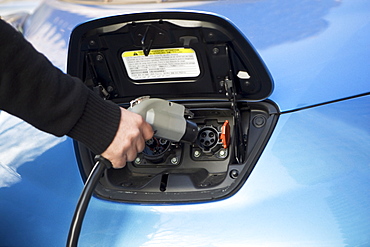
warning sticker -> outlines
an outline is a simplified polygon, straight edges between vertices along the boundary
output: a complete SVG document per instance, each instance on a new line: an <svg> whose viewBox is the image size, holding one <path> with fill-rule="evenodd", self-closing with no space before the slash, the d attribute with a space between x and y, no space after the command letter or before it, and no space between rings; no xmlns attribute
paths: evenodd
<svg viewBox="0 0 370 247"><path fill-rule="evenodd" d="M195 51L190 48L171 48L167 49L152 49L147 57L142 50L132 51L127 51L122 53L122 58L129 77L134 80L162 79L175 78L190 78L199 76L200 72L200 68L198 62Z"/></svg>

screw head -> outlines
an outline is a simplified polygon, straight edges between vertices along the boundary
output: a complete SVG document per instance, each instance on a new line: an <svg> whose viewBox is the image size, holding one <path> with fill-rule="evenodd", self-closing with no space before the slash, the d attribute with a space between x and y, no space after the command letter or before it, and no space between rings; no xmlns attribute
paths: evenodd
<svg viewBox="0 0 370 247"><path fill-rule="evenodd" d="M197 151L194 151L194 157L198 158L199 156L200 158L201 152L199 150L195 150Z"/></svg>
<svg viewBox="0 0 370 247"><path fill-rule="evenodd" d="M97 62L98 61L101 61L105 58L100 54L99 53L96 57Z"/></svg>
<svg viewBox="0 0 370 247"><path fill-rule="evenodd" d="M141 162L141 158L139 157L137 157L134 162L136 163L134 164L140 164Z"/></svg>
<svg viewBox="0 0 370 247"><path fill-rule="evenodd" d="M108 86L107 89L108 92L113 92L114 88L112 86Z"/></svg>
<svg viewBox="0 0 370 247"><path fill-rule="evenodd" d="M175 165L176 164L178 164L178 158L177 157L173 157L171 160L171 163Z"/></svg>
<svg viewBox="0 0 370 247"><path fill-rule="evenodd" d="M232 179L236 179L237 178L239 174L238 170L234 169L230 171L230 176Z"/></svg>

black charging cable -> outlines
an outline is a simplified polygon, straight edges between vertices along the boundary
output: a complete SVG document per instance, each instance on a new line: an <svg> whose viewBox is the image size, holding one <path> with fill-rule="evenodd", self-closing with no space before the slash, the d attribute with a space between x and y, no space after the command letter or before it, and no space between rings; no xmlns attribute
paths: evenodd
<svg viewBox="0 0 370 247"><path fill-rule="evenodd" d="M96 186L105 170L111 168L112 166L111 162L100 155L95 156L96 162L87 179L82 192L78 201L70 227L67 243L67 247L75 247L77 246L83 220L89 203L93 192Z"/></svg>

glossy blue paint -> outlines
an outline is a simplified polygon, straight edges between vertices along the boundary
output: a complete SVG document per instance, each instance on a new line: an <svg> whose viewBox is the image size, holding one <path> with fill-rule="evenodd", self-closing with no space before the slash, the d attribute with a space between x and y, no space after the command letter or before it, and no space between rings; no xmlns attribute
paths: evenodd
<svg viewBox="0 0 370 247"><path fill-rule="evenodd" d="M195 7L195 9L210 11L225 16L235 23L257 49L270 71L275 82L275 89L270 98L277 102L283 111L367 92L370 92L370 74L368 70L370 51L368 44L370 40L370 20L369 16L370 2L365 0L355 1L343 1L327 0L318 2L314 0L299 1L289 0L282 1L278 0L271 1L223 1Z"/></svg>
<svg viewBox="0 0 370 247"><path fill-rule="evenodd" d="M23 1L2 1L0 4L0 16L5 17L9 15L11 15L15 13L23 12L27 13L31 13L37 8L40 3L40 1L38 0L25 0Z"/></svg>
<svg viewBox="0 0 370 247"><path fill-rule="evenodd" d="M80 240L81 246L357 246L370 246L370 190L370 126L370 96L367 96L301 111L282 115L272 137L250 177L240 191L231 198L218 202L189 205L165 206L131 205L110 202L92 198L83 227ZM195 3L181 8L215 12L231 19L251 41L267 65L275 81L275 90L271 97L283 111L370 91L369 54L370 29L369 20L370 4L367 0L347 1L288 1L224 1L201 4ZM0 246L64 246L77 198L82 190L82 183L76 163L71 140L51 137L0 111L0 175ZM142 11L144 6L150 9L168 7L180 8L177 4L121 6L121 8L80 6L47 0L27 22L25 35L39 50L43 52L61 69L65 69L69 33L79 23L96 17L132 11Z"/></svg>
<svg viewBox="0 0 370 247"><path fill-rule="evenodd" d="M0 246L50 246L54 243L61 245L65 241L76 201L83 186L75 160L71 139L53 137L38 130L4 112L0 112L1 128L0 176Z"/></svg>
<svg viewBox="0 0 370 247"><path fill-rule="evenodd" d="M90 205L81 235L81 246L249 246L346 246L366 245L370 243L368 233L370 229L369 209L370 197L369 191L370 181L370 158L367 153L370 146L370 131L367 126L370 119L370 96L307 110L282 116L271 140L254 171L244 186L235 196L223 201L203 204L172 206L153 206L131 205L108 202L93 198ZM34 160L17 168L23 180L8 188L1 188L1 245L47 246L52 243L58 246L64 243L73 209L82 185L73 156L70 140L66 140L40 155Z"/></svg>
<svg viewBox="0 0 370 247"><path fill-rule="evenodd" d="M363 246L370 244L370 220L368 206L370 202L369 186L370 182L370 159L368 152L370 145L370 132L368 125L370 118L370 97L362 98L281 116L279 123L271 140L254 171L244 186L235 196L223 201L212 203L176 206L158 206L110 205L97 199L93 200L86 222L86 234L81 236L88 246L95 241L94 234L99 234L98 246L107 243L111 246L249 246Z"/></svg>
<svg viewBox="0 0 370 247"><path fill-rule="evenodd" d="M43 51L59 67L65 70L68 41L71 30L79 23L103 16L164 8L191 10L213 12L228 18L242 31L255 47L263 59L271 73L275 82L275 89L270 98L278 103L282 111L288 110L359 94L370 91L370 74L367 70L370 51L367 45L370 39L370 21L368 14L370 4L367 0L345 1L326 0L318 4L315 0L299 1L290 0L282 1L275 0L271 1L224 1L201 4L189 4L184 7L177 4L157 4L141 5L133 5L128 8L117 9L110 7L103 8L84 6L76 6L70 4L51 1L47 2L34 14L25 34L39 50Z"/></svg>

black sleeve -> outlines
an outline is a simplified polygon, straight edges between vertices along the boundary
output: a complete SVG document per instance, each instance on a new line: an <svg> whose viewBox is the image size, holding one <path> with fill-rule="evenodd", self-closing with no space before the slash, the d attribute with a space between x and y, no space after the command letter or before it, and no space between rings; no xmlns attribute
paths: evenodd
<svg viewBox="0 0 370 247"><path fill-rule="evenodd" d="M112 141L118 128L120 117L119 107L113 103L102 99L90 90L78 79L65 74L51 64L46 57L39 53L24 39L22 35L5 22L0 19L0 108L22 119L43 131L59 136L67 135L87 145L96 154L102 153Z"/></svg>

